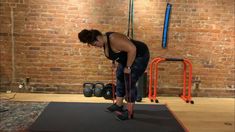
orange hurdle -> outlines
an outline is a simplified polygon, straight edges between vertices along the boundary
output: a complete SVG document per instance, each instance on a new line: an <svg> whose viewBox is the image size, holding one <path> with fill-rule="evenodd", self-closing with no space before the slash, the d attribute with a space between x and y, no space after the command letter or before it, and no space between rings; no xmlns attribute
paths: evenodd
<svg viewBox="0 0 235 132"><path fill-rule="evenodd" d="M183 79L183 87L182 94L178 95L187 103L195 104L194 103L194 101L190 98L192 98L191 95L192 77L192 66L191 62L187 59L171 58L162 58L159 57L155 58L151 61L149 71L149 94L148 96L152 103L155 99L156 104L157 103L159 102L157 98L156 100L157 95L158 77L158 65L160 62L167 61L179 61L183 62L184 66ZM188 84L188 91L186 91L186 83L187 75L186 71L187 69L187 65L189 65L189 69ZM151 78L153 77L153 66L155 66L155 79ZM152 93L152 81L154 86L154 87L153 90L154 90Z"/></svg>

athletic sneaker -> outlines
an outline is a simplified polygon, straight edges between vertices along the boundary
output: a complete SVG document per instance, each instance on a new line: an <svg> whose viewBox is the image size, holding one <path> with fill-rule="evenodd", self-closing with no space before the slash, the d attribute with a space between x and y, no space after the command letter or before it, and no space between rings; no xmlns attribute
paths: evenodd
<svg viewBox="0 0 235 132"><path fill-rule="evenodd" d="M107 108L107 112L112 112L117 111L122 112L123 110L123 106L119 106L115 103L116 104L113 104Z"/></svg>
<svg viewBox="0 0 235 132"><path fill-rule="evenodd" d="M133 114L129 116L129 114L128 110L124 110L121 112L115 112L116 116L116 120L117 119L121 121L131 119L133 119L133 115L135 114Z"/></svg>

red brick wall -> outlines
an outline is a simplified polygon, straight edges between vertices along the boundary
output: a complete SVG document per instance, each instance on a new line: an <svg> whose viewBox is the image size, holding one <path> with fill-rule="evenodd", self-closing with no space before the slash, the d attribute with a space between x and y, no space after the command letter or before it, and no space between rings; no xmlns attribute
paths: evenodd
<svg viewBox="0 0 235 132"><path fill-rule="evenodd" d="M126 33L128 17L128 0L60 0L56 1L48 0L0 0L0 35L1 63L0 78L2 87L6 84L13 83L17 84L26 77L30 77L30 85L36 88L41 88L44 90L82 92L81 84L87 81L91 82L100 81L107 83L111 78L110 62L104 57L102 49L90 47L81 44L77 38L77 33L85 28L95 28L101 30L102 32L111 31ZM193 64L193 78L198 78L201 82L199 86L199 95L204 96L228 96L234 92L234 37L234 0L174 0L170 23L167 49L161 49L162 34L166 4L166 0L134 0L134 6L135 10L134 27L135 38L143 41L147 43L150 49L152 59L159 56L168 57L187 58L191 60ZM159 87L163 89L182 88L182 69L183 65L180 63L166 63L160 65ZM11 17L11 11L13 14L13 20ZM13 42L15 46L12 48Z"/></svg>

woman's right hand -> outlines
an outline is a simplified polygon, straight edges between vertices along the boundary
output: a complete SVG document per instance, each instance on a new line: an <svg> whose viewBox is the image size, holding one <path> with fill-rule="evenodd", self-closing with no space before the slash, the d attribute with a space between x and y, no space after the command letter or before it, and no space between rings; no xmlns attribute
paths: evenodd
<svg viewBox="0 0 235 132"><path fill-rule="evenodd" d="M131 69L126 67L124 69L124 74L130 74L131 73Z"/></svg>

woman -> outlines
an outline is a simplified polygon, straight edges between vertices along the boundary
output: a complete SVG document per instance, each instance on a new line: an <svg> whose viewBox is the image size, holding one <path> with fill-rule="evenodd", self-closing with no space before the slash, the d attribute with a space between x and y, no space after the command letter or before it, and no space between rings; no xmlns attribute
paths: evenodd
<svg viewBox="0 0 235 132"><path fill-rule="evenodd" d="M147 67L149 59L149 51L147 45L142 42L130 39L126 36L122 34L114 32L108 32L103 35L100 31L96 30L90 30L84 29L78 34L78 38L79 38L81 42L86 43L89 45L101 48L104 48L104 52L106 57L111 60L115 61L119 63L117 68L116 75L116 103L107 108L107 111L111 112L115 112L117 119L121 120L125 120L133 118L133 114L134 103L136 99L137 95L137 90L136 83L141 75L143 74ZM127 110L123 110L123 102L125 96L127 99L127 106L128 106Z"/></svg>

